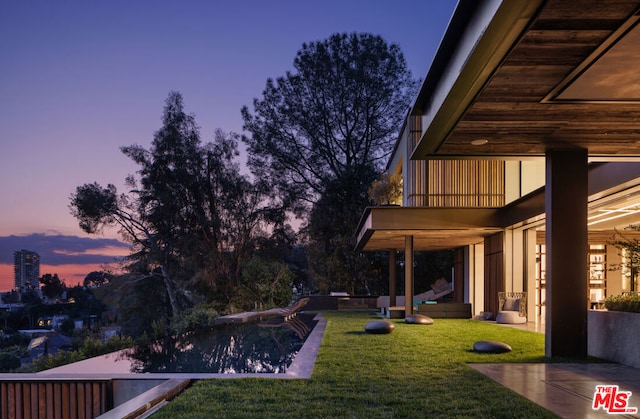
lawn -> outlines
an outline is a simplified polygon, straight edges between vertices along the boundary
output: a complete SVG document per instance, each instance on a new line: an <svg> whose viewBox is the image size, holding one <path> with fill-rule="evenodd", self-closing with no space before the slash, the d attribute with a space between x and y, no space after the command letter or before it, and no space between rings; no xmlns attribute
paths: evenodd
<svg viewBox="0 0 640 419"><path fill-rule="evenodd" d="M251 378L232 380L200 380L155 414L152 418L210 418L215 417L266 418L432 418L471 417L475 418L556 417L551 413L468 367L466 363L544 362L544 335L472 320L438 319L430 326L405 324L403 320L393 320L396 326L394 333L383 336L364 333L364 325L375 317L373 312L325 312L328 322L311 380L282 380ZM472 351L473 343L479 340L500 340L512 346L513 351L503 354L479 354Z"/></svg>

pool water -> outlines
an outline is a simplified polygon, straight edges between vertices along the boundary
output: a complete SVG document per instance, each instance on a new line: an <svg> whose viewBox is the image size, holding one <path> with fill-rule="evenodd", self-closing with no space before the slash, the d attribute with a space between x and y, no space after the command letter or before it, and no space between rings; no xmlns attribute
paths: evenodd
<svg viewBox="0 0 640 419"><path fill-rule="evenodd" d="M121 352L119 359L131 362L131 373L285 373L309 334L317 322L312 314L299 313L296 317L285 322L280 319L273 319L236 325L217 326L213 329L185 334L165 342L134 348Z"/></svg>

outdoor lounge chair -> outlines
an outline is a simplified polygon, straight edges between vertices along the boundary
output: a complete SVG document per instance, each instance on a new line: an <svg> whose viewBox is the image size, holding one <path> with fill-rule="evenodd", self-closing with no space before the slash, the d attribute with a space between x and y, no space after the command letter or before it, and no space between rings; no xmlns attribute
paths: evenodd
<svg viewBox="0 0 640 419"><path fill-rule="evenodd" d="M499 310L496 319L496 323L509 324L521 324L527 322L527 311L526 307L527 299L527 292L498 292L499 302Z"/></svg>
<svg viewBox="0 0 640 419"><path fill-rule="evenodd" d="M291 319L287 321L281 320L273 321L277 319L275 319L262 321L258 323L259 328L260 327L274 328L285 327L289 328L297 334L299 338L303 339L309 333L310 329L301 319L297 317Z"/></svg>
<svg viewBox="0 0 640 419"><path fill-rule="evenodd" d="M287 320L293 318L301 308L305 306L308 302L310 298L302 298L291 305L287 307L283 308L275 308L263 311L256 313L260 316L270 316L268 315L280 316Z"/></svg>
<svg viewBox="0 0 640 419"><path fill-rule="evenodd" d="M420 303L428 301L435 301L453 292L453 289L450 283L443 278L438 278L432 285L430 290L419 294L414 295L413 300L414 306ZM390 296L379 296L376 303L377 308L381 309L382 314L388 316L388 312L390 307ZM405 302L405 296L396 296L396 304L395 308L404 310Z"/></svg>
<svg viewBox="0 0 640 419"><path fill-rule="evenodd" d="M452 288L450 283L443 278L438 278L432 285L430 290L424 293L424 296L418 295L414 296L414 300L425 301L435 301L453 292L453 288Z"/></svg>

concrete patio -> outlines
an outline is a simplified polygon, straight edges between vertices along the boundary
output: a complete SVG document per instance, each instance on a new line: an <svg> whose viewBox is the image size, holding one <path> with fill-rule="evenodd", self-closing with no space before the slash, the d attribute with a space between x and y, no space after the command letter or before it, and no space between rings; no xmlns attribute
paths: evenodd
<svg viewBox="0 0 640 419"><path fill-rule="evenodd" d="M484 374L497 382L563 418L588 418L611 417L604 409L592 410L594 395L597 385L618 385L621 391L628 391L632 393L628 401L627 407L640 407L640 369L625 366L617 364L601 363L549 363L545 364L534 363L530 364L470 364L470 367ZM619 417L638 418L640 414L615 414Z"/></svg>

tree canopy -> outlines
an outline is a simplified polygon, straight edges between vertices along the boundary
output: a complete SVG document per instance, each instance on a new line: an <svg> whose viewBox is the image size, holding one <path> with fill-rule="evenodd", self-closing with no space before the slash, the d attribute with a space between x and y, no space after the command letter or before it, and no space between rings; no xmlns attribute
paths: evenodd
<svg viewBox="0 0 640 419"><path fill-rule="evenodd" d="M295 70L275 80L268 79L261 99L254 99L252 112L246 105L242 111L244 127L251 135L243 138L247 144L250 156L249 163L255 173L270 178L281 194L297 202L315 202L324 192L327 185L337 180L364 176L371 167L380 169L389 156L417 85L412 78L399 47L394 44L389 45L380 36L353 33L349 34L334 34L327 40L303 44L293 63Z"/></svg>

